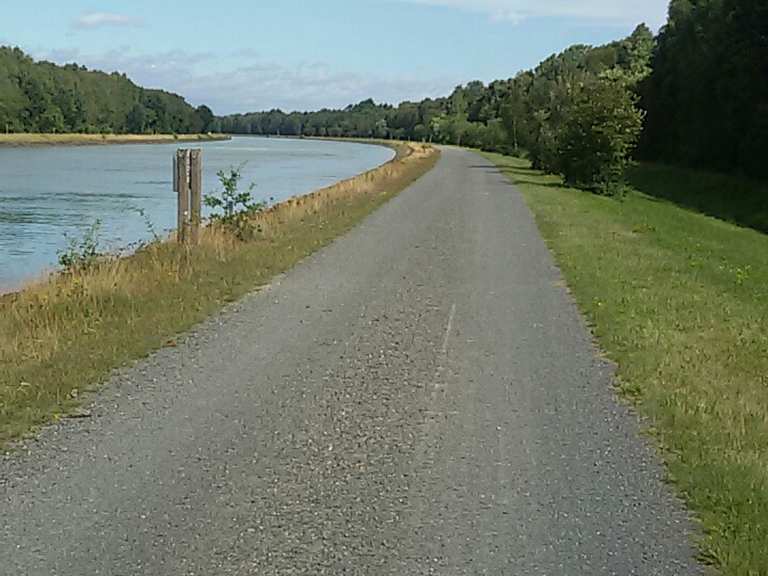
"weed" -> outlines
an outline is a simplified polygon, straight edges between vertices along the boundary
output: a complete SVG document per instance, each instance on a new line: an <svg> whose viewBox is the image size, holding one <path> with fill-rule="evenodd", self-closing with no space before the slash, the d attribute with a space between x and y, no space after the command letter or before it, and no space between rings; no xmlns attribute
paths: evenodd
<svg viewBox="0 0 768 576"><path fill-rule="evenodd" d="M95 266L103 258L103 254L100 248L100 240L101 220L96 220L84 233L80 238L67 237L68 243L67 248L58 252L58 262L65 272L70 274L87 270Z"/></svg>
<svg viewBox="0 0 768 576"><path fill-rule="evenodd" d="M266 202L254 202L252 195L256 183L251 183L246 190L242 191L238 187L242 178L242 171L243 165L236 167L231 167L227 170L221 170L217 173L222 189L219 195L211 194L204 197L205 205L215 210L221 210L221 212L214 212L211 217L215 222L230 231L240 240L249 240L253 238L256 230L253 220L254 215L264 210L267 206Z"/></svg>

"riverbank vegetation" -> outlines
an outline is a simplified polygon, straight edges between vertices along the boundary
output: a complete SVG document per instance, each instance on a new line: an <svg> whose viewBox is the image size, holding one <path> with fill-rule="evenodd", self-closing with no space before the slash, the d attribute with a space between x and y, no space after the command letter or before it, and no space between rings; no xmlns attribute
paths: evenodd
<svg viewBox="0 0 768 576"><path fill-rule="evenodd" d="M19 437L35 427L72 412L82 400L83 393L105 379L113 369L165 345L172 345L176 335L287 269L343 233L431 168L438 158L437 149L419 144L396 144L397 158L378 168L309 195L292 199L255 214L252 223L256 233L247 241L240 240L224 225L206 227L199 246L189 248L170 241L150 243L130 257L89 259L87 266L78 266L17 293L0 297L0 444Z"/></svg>
<svg viewBox="0 0 768 576"><path fill-rule="evenodd" d="M703 556L728 575L766 575L768 531L768 401L768 235L698 213L652 194L660 179L665 189L709 189L715 176L655 166L637 166L631 178L649 193L632 188L621 202L567 187L559 177L532 170L529 161L490 153L489 157L519 186L580 307L588 318L601 347L618 366L618 384L647 418L663 450L671 479L702 523L705 533L701 546Z"/></svg>
<svg viewBox="0 0 768 576"><path fill-rule="evenodd" d="M156 144L180 142L195 142L221 140L228 139L228 136L217 134L70 134L46 134L21 133L17 134L0 134L0 147L15 147L38 146L65 145L71 146L84 145L140 144Z"/></svg>
<svg viewBox="0 0 768 576"><path fill-rule="evenodd" d="M207 106L194 108L180 96L161 90L146 89L136 85L123 74L93 71L73 63L62 66L43 61L37 62L19 49L0 46L0 133L30 133L141 134L200 134L210 131L213 115Z"/></svg>

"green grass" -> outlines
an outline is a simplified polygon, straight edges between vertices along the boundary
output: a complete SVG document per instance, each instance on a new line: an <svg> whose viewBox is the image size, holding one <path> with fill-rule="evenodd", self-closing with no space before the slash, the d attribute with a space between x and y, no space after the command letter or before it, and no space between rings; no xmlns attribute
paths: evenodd
<svg viewBox="0 0 768 576"><path fill-rule="evenodd" d="M705 193L714 207L719 189L724 207L732 193L728 179L650 166L635 169L631 180L655 196L633 191L623 202L564 187L560 179L531 170L525 161L487 153L520 188L579 305L587 317L602 348L618 365L619 386L651 423L651 431L658 440L672 481L703 524L704 534L700 546L702 557L720 568L725 575L768 575L768 236L688 209L660 198L694 198L696 181L714 183ZM744 181L734 180L734 190L740 190Z"/></svg>
<svg viewBox="0 0 768 576"><path fill-rule="evenodd" d="M255 220L262 232L251 242L239 242L220 228L206 227L199 247L186 247L170 241L153 244L127 258L107 260L94 268L70 275L60 275L16 293L0 297L0 446L32 431L37 427L73 411L82 400L83 394L105 380L113 369L139 358L163 346L174 345L176 335L289 268L345 232L432 167L439 155L435 149L409 144L396 146L399 157L384 166L304 197L285 202L258 215Z"/></svg>

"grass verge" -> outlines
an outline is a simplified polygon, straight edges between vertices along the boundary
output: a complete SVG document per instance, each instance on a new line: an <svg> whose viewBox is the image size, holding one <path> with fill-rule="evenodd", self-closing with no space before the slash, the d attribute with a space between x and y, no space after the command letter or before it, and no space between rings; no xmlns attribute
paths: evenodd
<svg viewBox="0 0 768 576"><path fill-rule="evenodd" d="M71 146L84 145L131 144L158 144L180 142L194 142L228 140L229 136L217 134L184 134L180 135L166 134L145 135L115 134L53 134L18 133L14 134L0 134L0 147L17 147L67 145Z"/></svg>
<svg viewBox="0 0 768 576"><path fill-rule="evenodd" d="M702 557L729 575L768 575L768 342L768 236L678 206L634 190L621 202L565 187L560 179L531 170L525 161L493 154L487 154L520 188L579 305L587 317L602 348L618 365L619 385L651 423L667 463L670 477L703 525ZM673 178L663 182L661 176L677 173L640 166L632 181L655 181L655 187L689 187L690 174L683 183ZM719 180L722 191L727 189L727 181Z"/></svg>
<svg viewBox="0 0 768 576"><path fill-rule="evenodd" d="M429 170L439 157L436 148L413 144L397 144L397 158L380 167L312 194L284 202L256 216L261 232L256 240L241 243L219 227L205 228L200 245L190 249L173 242L156 242L125 258L107 260L89 270L72 275L58 275L15 294L0 297L0 446L76 409L83 392L103 382L113 369L162 347L207 316L284 271L359 223L363 218Z"/></svg>

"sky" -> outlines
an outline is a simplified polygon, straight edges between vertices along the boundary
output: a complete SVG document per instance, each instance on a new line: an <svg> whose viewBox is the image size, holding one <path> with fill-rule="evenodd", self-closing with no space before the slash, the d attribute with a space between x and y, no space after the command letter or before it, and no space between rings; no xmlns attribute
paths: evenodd
<svg viewBox="0 0 768 576"><path fill-rule="evenodd" d="M0 44L18 46L36 58L63 64L73 62L95 69L125 72L132 80L146 87L161 88L184 95L193 105L208 104L217 115L280 108L286 111L341 107L369 98L390 103L448 95L455 86L474 80L489 81L510 77L574 43L601 44L626 36L642 21L656 31L665 21L668 0L221 0L162 1L13 0L4 2Z"/></svg>

